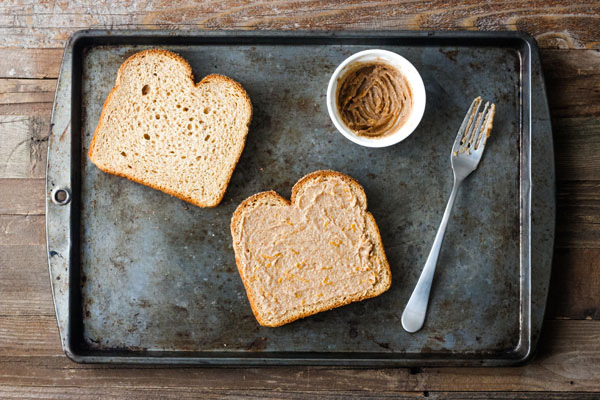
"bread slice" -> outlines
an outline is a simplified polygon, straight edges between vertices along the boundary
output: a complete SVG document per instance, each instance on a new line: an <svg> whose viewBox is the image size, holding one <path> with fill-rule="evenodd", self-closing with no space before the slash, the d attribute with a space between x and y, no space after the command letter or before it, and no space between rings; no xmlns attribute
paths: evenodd
<svg viewBox="0 0 600 400"><path fill-rule="evenodd" d="M252 114L250 98L240 84L222 75L208 75L195 85L191 67L183 58L169 51L154 49L135 53L123 63L118 72L115 85L107 97L89 149L89 158L101 170L144 184L202 207L212 207L218 205L223 197L232 174L244 147Z"/></svg>
<svg viewBox="0 0 600 400"><path fill-rule="evenodd" d="M317 171L300 179L293 188L290 202L273 191L258 193L243 201L232 215L231 227L236 263L254 314L260 325L275 327L330 309L376 296L386 291L391 286L391 273L376 223L371 213L367 212L366 194L361 186L351 177L335 171Z"/></svg>

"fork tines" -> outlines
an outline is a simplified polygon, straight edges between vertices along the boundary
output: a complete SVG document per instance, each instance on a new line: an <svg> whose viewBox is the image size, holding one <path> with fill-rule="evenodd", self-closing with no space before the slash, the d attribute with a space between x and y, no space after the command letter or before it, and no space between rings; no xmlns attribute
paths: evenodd
<svg viewBox="0 0 600 400"><path fill-rule="evenodd" d="M475 151L483 150L486 141L490 134L492 128L495 111L495 104L486 101L482 111L480 111L483 103L482 97L478 96L473 101L458 131L457 140L460 140L460 153Z"/></svg>

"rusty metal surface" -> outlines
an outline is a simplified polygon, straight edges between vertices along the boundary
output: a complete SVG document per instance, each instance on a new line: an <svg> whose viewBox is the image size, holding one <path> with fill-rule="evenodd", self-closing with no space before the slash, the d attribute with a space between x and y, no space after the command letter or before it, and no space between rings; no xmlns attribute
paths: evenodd
<svg viewBox="0 0 600 400"><path fill-rule="evenodd" d="M66 353L71 357L69 338L69 304L71 279L70 275L71 231L70 227L72 203L57 206L52 200L52 193L58 189L68 190L72 193L71 176L72 154L70 145L71 131L71 115L70 111L72 48L68 42L63 57L60 77L56 90L53 108L46 172L46 229L48 256L50 279L56 316L61 337L61 344Z"/></svg>
<svg viewBox="0 0 600 400"><path fill-rule="evenodd" d="M48 248L55 303L65 352L76 361L223 364L468 365L511 365L530 358L541 328L548 287L554 231L554 179L551 132L537 49L533 40L516 33L355 33L325 34L259 33L86 32L76 35L67 48L55 106L48 167L48 193L59 186L72 188L73 201L64 207L48 202ZM394 278L390 290L377 298L336 309L276 329L260 327L254 319L236 269L229 230L230 214L245 197L270 188L289 198L291 187L301 176L318 169L334 169L351 175L365 187L370 209L378 223ZM103 104L122 62L131 54L151 46L174 50L190 62L197 80L210 73L223 73L242 83L253 101L254 117L244 151L222 203L214 209L201 209L152 189L99 171L85 156ZM366 149L351 143L335 130L327 114L325 99L328 78L339 63L354 52L376 47L394 51L409 59L422 74L427 93L427 107L421 125L406 141L386 149ZM401 328L400 317L428 253L452 185L449 152L458 126L472 99L479 94L495 102L498 110L488 150L477 172L465 182L459 194L438 263L427 320L422 331L410 335ZM70 283L63 279L57 291L56 275L70 275ZM532 206L537 219L531 221ZM66 131L64 143L58 138Z"/></svg>

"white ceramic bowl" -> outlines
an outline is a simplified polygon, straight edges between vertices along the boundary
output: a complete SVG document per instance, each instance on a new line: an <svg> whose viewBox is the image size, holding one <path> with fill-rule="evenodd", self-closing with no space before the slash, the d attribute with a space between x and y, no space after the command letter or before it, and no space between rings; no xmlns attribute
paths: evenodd
<svg viewBox="0 0 600 400"><path fill-rule="evenodd" d="M425 88L421 77L416 68L405 58L393 52L377 49L372 49L359 52L349 57L338 66L330 79L327 91L327 106L330 117L336 128L348 139L357 144L368 147L387 147L400 142L408 137L418 126L424 113L426 100ZM359 136L346 126L339 113L337 103L337 96L339 80L350 69L358 63L376 62L382 62L395 67L406 79L412 92L413 100L413 107L408 120L393 132L381 137L371 137Z"/></svg>

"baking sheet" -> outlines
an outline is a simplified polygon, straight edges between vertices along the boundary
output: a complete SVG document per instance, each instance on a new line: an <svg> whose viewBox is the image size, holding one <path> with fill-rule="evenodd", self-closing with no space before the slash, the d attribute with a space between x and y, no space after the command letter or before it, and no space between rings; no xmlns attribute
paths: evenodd
<svg viewBox="0 0 600 400"><path fill-rule="evenodd" d="M98 31L78 33L67 46L55 106L49 158L48 191L64 186L71 191L72 201L63 207L48 201L48 247L55 302L65 350L76 361L223 364L474 365L508 365L530 359L541 325L549 278L554 222L554 183L551 132L537 50L532 39L516 33L262 33L199 33L145 32L111 33ZM256 192L273 189L288 198L293 184L304 174L320 169L332 169L354 176L366 190L370 210L378 223L394 279L390 290L379 297L326 312L275 329L260 327L253 317L235 263L229 230L230 215L243 199ZM210 73L223 73L242 83L253 102L254 115L246 146L222 203L214 209L202 209L152 189L99 171L85 156L103 104L121 63L131 54L155 46L176 52L190 62L197 80ZM423 76L428 102L420 127L405 141L387 149L366 149L353 144L336 131L327 114L325 100L328 80L336 66L352 53L375 47L397 52L413 63ZM478 170L463 183L440 255L425 327L415 335L403 331L399 319L425 262L453 183L449 155L456 131L472 99L479 95L496 103L497 111L491 140ZM532 225L532 192L535 196L536 219ZM532 154L545 156L532 165ZM531 228L544 233L538 240ZM532 236L537 247L532 253Z"/></svg>

